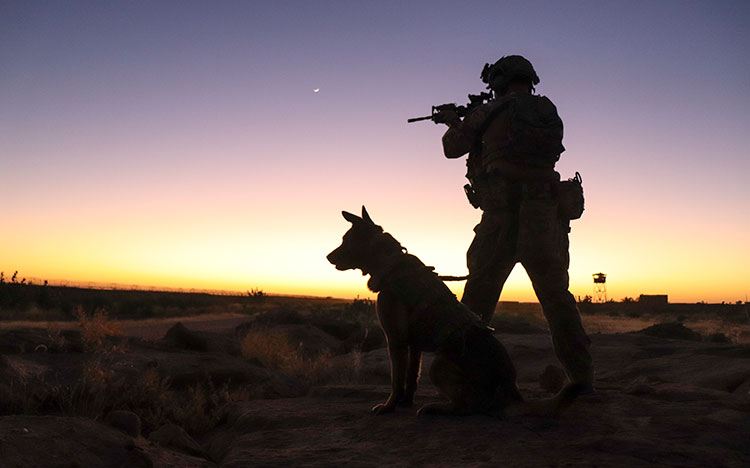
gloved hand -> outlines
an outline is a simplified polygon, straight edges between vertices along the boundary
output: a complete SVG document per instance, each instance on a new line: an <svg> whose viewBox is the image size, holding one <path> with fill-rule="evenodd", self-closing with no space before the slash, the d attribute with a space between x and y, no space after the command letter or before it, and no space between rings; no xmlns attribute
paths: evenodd
<svg viewBox="0 0 750 468"><path fill-rule="evenodd" d="M436 124L441 123L450 125L456 123L460 121L458 114L452 110L442 110L437 112L433 115L432 119Z"/></svg>

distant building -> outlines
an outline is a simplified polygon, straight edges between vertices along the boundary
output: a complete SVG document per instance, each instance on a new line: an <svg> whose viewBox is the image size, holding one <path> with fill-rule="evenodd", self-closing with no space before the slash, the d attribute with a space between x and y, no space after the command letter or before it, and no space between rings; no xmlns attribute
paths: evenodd
<svg viewBox="0 0 750 468"><path fill-rule="evenodd" d="M638 303L641 304L651 306L664 306L668 304L668 295L643 295L643 294L639 296Z"/></svg>

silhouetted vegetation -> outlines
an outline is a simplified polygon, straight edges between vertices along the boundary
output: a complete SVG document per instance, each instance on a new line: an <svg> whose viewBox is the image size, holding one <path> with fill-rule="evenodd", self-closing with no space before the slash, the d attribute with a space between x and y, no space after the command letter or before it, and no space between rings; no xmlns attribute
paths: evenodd
<svg viewBox="0 0 750 468"><path fill-rule="evenodd" d="M265 300L267 298L267 294L262 290L258 288L254 288L247 292L247 295L255 301L257 302L261 302Z"/></svg>
<svg viewBox="0 0 750 468"><path fill-rule="evenodd" d="M6 282L4 273L0 273L0 320L78 320L78 310L91 314L98 310L106 310L112 318L129 319L194 315L215 312L219 309L226 311L231 306L232 310L251 313L261 310L270 297L267 293L259 289L252 289L245 295L226 295L192 292L176 292L112 289L98 289L64 286L51 286L45 281L43 285L26 283L23 277L19 282L17 272Z"/></svg>

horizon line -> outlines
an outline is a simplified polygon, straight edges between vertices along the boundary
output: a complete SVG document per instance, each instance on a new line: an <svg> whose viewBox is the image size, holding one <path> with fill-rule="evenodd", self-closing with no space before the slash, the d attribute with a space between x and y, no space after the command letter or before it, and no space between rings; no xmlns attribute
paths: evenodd
<svg viewBox="0 0 750 468"><path fill-rule="evenodd" d="M299 298L350 300L361 298L359 294L351 297L334 297L330 295L279 293L268 292L258 288L249 288L245 291L225 289L190 288L167 286L158 286L130 283L83 281L56 279L49 280L36 277L23 277L26 281L23 285L44 286L44 280L48 286L100 290L124 290L148 292L167 292L191 294L207 294L221 296L234 296L238 297L247 296L255 290L260 291L269 296ZM734 301L708 302L701 300L692 302L666 302L670 304L727 304L731 305L740 304L748 304L747 300L738 302ZM512 304L539 304L539 300L529 301L499 300L498 305L503 303ZM605 302L592 302L592 304L625 303L623 299L631 296L624 296L621 300L610 299ZM17 281L13 283L6 278L5 284L23 284ZM654 296L655 294L640 294L644 296ZM665 295L669 298L669 294L657 294L655 296ZM633 297L634 303L638 303L638 299ZM578 303L580 297L576 297Z"/></svg>

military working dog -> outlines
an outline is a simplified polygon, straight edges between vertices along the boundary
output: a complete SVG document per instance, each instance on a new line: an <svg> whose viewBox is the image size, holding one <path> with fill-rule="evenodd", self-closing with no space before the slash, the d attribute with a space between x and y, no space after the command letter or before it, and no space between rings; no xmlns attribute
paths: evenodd
<svg viewBox="0 0 750 468"><path fill-rule="evenodd" d="M466 414L481 413L502 417L506 408L526 406L516 384L516 371L507 351L480 318L459 301L432 269L407 252L398 241L373 222L363 205L361 217L344 211L342 216L353 225L344 235L342 244L328 255L327 259L339 270L360 269L363 275L369 275L368 288L377 293L377 315L386 338L391 370L391 393L386 401L373 407L372 413L382 414L394 411L396 406L412 406L420 374L422 352L434 352L435 357L429 372L432 381L449 402L423 405L417 414ZM553 413L570 403L579 390L569 385L555 398L534 407L533 412Z"/></svg>

